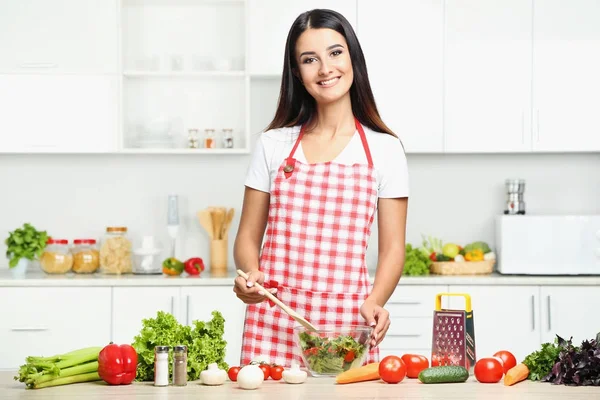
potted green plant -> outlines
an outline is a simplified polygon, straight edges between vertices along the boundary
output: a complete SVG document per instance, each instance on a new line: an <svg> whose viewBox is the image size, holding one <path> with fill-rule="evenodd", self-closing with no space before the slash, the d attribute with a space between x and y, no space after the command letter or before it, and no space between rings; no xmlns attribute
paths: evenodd
<svg viewBox="0 0 600 400"><path fill-rule="evenodd" d="M38 231L35 227L28 223L24 223L23 227L15 229L13 232L9 232L9 236L5 241L7 248L6 255L9 260L9 268L14 270L14 275L24 275L28 266L29 262L39 258L46 246L48 236L46 231Z"/></svg>

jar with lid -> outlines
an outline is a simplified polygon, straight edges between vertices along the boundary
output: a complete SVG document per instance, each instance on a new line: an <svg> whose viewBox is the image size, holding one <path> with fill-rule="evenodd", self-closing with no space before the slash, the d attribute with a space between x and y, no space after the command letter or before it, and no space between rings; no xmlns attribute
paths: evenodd
<svg viewBox="0 0 600 400"><path fill-rule="evenodd" d="M234 146L233 133L233 129L227 128L226 128L222 130L222 135L223 133L222 139L223 147L226 148L233 148Z"/></svg>
<svg viewBox="0 0 600 400"><path fill-rule="evenodd" d="M51 238L47 240L46 246L40 258L40 264L43 271L50 274L64 274L71 270L73 263L73 257L69 250L68 240L64 239L55 239Z"/></svg>
<svg viewBox="0 0 600 400"><path fill-rule="evenodd" d="M168 386L169 382L169 352L170 346L155 346L155 353L154 376L154 386Z"/></svg>
<svg viewBox="0 0 600 400"><path fill-rule="evenodd" d="M214 135L215 130L213 129L205 129L204 143L204 147L207 148L216 148L215 138Z"/></svg>
<svg viewBox="0 0 600 400"><path fill-rule="evenodd" d="M187 386L187 346L173 346L173 386Z"/></svg>
<svg viewBox="0 0 600 400"><path fill-rule="evenodd" d="M194 149L198 148L198 129L189 129L188 132L188 148L190 148Z"/></svg>
<svg viewBox="0 0 600 400"><path fill-rule="evenodd" d="M132 244L128 236L126 227L107 227L106 232L102 240L100 251L100 272L108 274L126 274L132 272Z"/></svg>
<svg viewBox="0 0 600 400"><path fill-rule="evenodd" d="M78 273L94 273L99 267L99 252L96 247L96 239L75 239L73 242L73 246L71 250L73 257L73 272Z"/></svg>

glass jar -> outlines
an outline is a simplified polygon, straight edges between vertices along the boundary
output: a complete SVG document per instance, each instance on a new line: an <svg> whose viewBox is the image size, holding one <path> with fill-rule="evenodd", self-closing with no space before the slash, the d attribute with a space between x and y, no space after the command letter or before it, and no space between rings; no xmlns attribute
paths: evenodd
<svg viewBox="0 0 600 400"><path fill-rule="evenodd" d="M168 362L170 346L155 346L155 354L154 377L154 386L168 386L169 382L169 360Z"/></svg>
<svg viewBox="0 0 600 400"><path fill-rule="evenodd" d="M55 239L51 238L47 240L45 249L40 258L40 264L43 271L50 274L64 274L71 270L73 263L73 257L69 250L68 240L62 239Z"/></svg>
<svg viewBox="0 0 600 400"><path fill-rule="evenodd" d="M173 346L173 386L187 386L187 346Z"/></svg>
<svg viewBox="0 0 600 400"><path fill-rule="evenodd" d="M188 148L196 149L199 147L198 144L198 129L189 129L188 132Z"/></svg>
<svg viewBox="0 0 600 400"><path fill-rule="evenodd" d="M216 148L215 138L214 135L215 130L213 129L205 129L204 142L204 147L207 148Z"/></svg>
<svg viewBox="0 0 600 400"><path fill-rule="evenodd" d="M222 130L222 134L223 134L222 140L223 148L233 148L234 146L233 131L233 129L232 129L227 128Z"/></svg>
<svg viewBox="0 0 600 400"><path fill-rule="evenodd" d="M94 273L99 267L99 259L100 257L99 252L96 247L96 239L75 239L73 242L73 246L71 250L73 257L73 272L78 273Z"/></svg>
<svg viewBox="0 0 600 400"><path fill-rule="evenodd" d="M106 232L102 240L100 251L100 272L107 274L126 274L132 272L132 257L131 252L132 244L127 235L127 227L107 227Z"/></svg>

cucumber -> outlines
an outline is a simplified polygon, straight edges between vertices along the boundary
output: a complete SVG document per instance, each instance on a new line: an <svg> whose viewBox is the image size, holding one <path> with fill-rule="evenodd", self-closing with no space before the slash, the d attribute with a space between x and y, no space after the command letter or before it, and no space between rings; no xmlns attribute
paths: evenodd
<svg viewBox="0 0 600 400"><path fill-rule="evenodd" d="M469 376L467 369L461 366L437 366L424 369L419 373L418 378L421 382L426 384L439 383L454 383L465 382Z"/></svg>

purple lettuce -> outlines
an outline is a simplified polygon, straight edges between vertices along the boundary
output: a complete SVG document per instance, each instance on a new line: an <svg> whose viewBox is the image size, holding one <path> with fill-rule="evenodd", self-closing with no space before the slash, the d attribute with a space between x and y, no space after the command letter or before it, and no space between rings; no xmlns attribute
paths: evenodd
<svg viewBox="0 0 600 400"><path fill-rule="evenodd" d="M572 342L572 338L567 341L558 336L558 345L561 349L557 361L554 365L551 372L542 379L543 382L550 382L553 384L562 384L572 386L600 386L600 332L595 339L583 341L580 347L573 346Z"/></svg>

